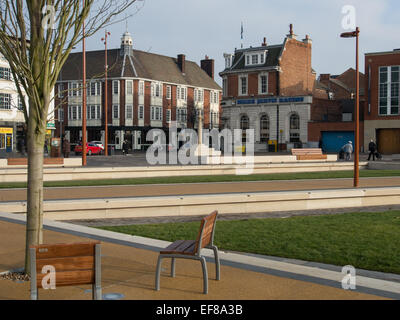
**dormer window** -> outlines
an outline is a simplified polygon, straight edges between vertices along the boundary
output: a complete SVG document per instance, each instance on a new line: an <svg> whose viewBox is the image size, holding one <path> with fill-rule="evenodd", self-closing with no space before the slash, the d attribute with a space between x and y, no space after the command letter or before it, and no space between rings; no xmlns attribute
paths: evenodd
<svg viewBox="0 0 400 320"><path fill-rule="evenodd" d="M232 64L233 56L232 54L224 54L225 62L225 67L226 69L231 68Z"/></svg>
<svg viewBox="0 0 400 320"><path fill-rule="evenodd" d="M245 65L248 66L262 65L265 64L267 51L263 51L259 52L255 51L257 52L249 52L245 54Z"/></svg>

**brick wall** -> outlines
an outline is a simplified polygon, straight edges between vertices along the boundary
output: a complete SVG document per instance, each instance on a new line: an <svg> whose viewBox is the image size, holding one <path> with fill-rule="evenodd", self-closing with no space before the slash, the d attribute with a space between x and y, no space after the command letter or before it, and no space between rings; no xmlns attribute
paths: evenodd
<svg viewBox="0 0 400 320"><path fill-rule="evenodd" d="M379 98L379 67L384 66L400 66L400 52L393 52L392 54L370 55L365 55L365 73L366 75L364 84L366 92L365 93L366 97L365 110L365 120L400 120L400 115L396 116L379 116L378 100ZM372 112L368 113L368 96L369 66L371 66L371 111Z"/></svg>
<svg viewBox="0 0 400 320"><path fill-rule="evenodd" d="M288 38L285 47L280 64L282 71L280 75L280 89L281 95L290 96L309 95L313 93L315 80L315 76L312 72L311 60L312 56L312 47L311 43L306 43Z"/></svg>

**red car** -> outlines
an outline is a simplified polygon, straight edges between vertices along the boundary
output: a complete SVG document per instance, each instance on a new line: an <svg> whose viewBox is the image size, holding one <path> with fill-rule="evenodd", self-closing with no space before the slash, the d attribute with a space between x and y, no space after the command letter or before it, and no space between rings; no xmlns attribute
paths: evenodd
<svg viewBox="0 0 400 320"><path fill-rule="evenodd" d="M96 145L91 143L87 143L86 150L87 155L90 155L99 154L102 152L102 148ZM82 145L80 144L78 145L76 145L74 151L76 155L81 154L82 152Z"/></svg>

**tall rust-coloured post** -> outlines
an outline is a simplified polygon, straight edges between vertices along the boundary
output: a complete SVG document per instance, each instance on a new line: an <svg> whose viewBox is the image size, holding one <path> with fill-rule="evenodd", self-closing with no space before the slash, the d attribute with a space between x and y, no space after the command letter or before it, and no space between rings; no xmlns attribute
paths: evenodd
<svg viewBox="0 0 400 320"><path fill-rule="evenodd" d="M86 118L87 112L87 105L86 72L86 61L85 38L85 22L83 22L83 30L82 49L83 63L82 61L83 67L83 74L82 97L82 166L86 166L87 164L87 157L86 153L87 153L86 147L87 141ZM85 4L85 0L83 0L83 9L84 11Z"/></svg>
<svg viewBox="0 0 400 320"><path fill-rule="evenodd" d="M105 47L105 96L104 94L105 100L105 144L104 146L105 150L105 154L107 157L108 153L108 82L108 68L107 47L107 39L110 34L110 32L105 31L105 37L100 40L104 41Z"/></svg>

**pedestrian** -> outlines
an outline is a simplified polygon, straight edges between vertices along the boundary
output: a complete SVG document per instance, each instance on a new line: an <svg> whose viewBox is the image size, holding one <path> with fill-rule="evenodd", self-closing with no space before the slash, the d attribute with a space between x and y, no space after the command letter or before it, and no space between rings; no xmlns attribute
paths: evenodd
<svg viewBox="0 0 400 320"><path fill-rule="evenodd" d="M350 161L351 159L351 155L353 152L353 148L352 141L347 141L349 142L342 147L342 148L345 154L345 159L346 161Z"/></svg>
<svg viewBox="0 0 400 320"><path fill-rule="evenodd" d="M375 161L375 157L377 149L377 146L373 140L371 139L370 143L369 144L369 153L370 151L369 155L368 160L369 162L372 154L373 161Z"/></svg>
<svg viewBox="0 0 400 320"><path fill-rule="evenodd" d="M64 158L69 158L70 148L70 143L68 139L64 138L63 143L63 152Z"/></svg>
<svg viewBox="0 0 400 320"><path fill-rule="evenodd" d="M44 146L44 154L47 155L48 155L48 143L46 138Z"/></svg>
<svg viewBox="0 0 400 320"><path fill-rule="evenodd" d="M129 140L124 140L122 148L123 148L123 153L126 155L128 155L129 148L128 141Z"/></svg>

